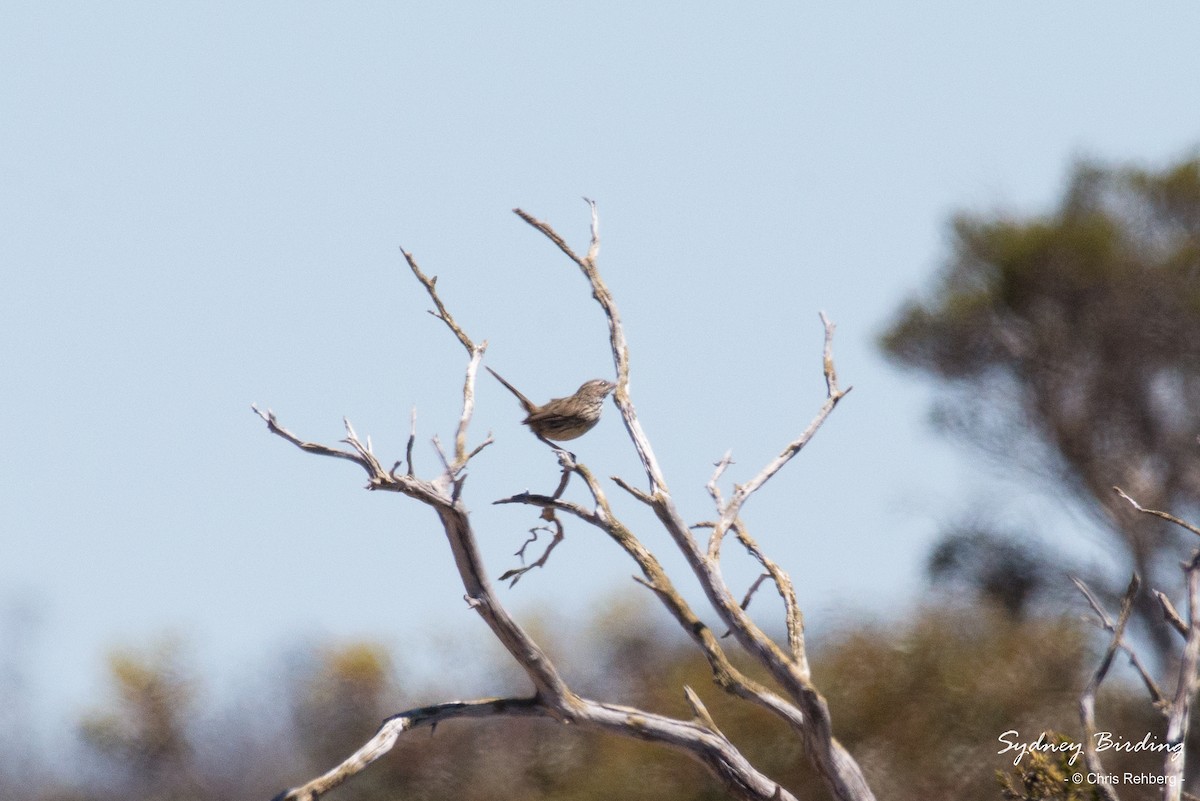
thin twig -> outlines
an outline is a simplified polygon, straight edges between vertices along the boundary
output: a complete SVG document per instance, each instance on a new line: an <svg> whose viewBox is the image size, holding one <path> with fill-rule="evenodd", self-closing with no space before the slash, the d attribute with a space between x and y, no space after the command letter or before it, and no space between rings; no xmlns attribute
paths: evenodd
<svg viewBox="0 0 1200 801"><path fill-rule="evenodd" d="M453 477L454 471L448 458L437 435L435 435L430 439L442 465L444 473L447 477Z"/></svg>
<svg viewBox="0 0 1200 801"><path fill-rule="evenodd" d="M1168 597L1162 591L1154 590L1154 596L1158 601L1163 612L1164 618L1168 624L1186 639L1188 635L1188 627L1181 617Z"/></svg>
<svg viewBox="0 0 1200 801"><path fill-rule="evenodd" d="M588 204L590 212L590 240L588 252L585 258L590 263L594 265L599 254L600 241L599 230L599 221L597 205L595 201L584 196L584 201Z"/></svg>
<svg viewBox="0 0 1200 801"><path fill-rule="evenodd" d="M551 540L539 558L533 562L507 571L500 576L498 580L503 581L510 581L510 588L515 586L524 574L536 568L544 567L548 561L551 553L565 538L565 532L562 523L551 513L549 520L554 526L553 530L543 527L538 527L551 533ZM526 547L537 539L536 532L539 528L531 529L531 538L524 543L517 553L523 560Z"/></svg>
<svg viewBox="0 0 1200 801"><path fill-rule="evenodd" d="M431 315L443 321L451 330L466 349L469 355L476 351L476 347L466 333L458 326L438 295L436 289L437 276L427 277L420 269L415 259L411 253L401 248L401 252L417 279L426 289L438 311L430 311Z"/></svg>
<svg viewBox="0 0 1200 801"><path fill-rule="evenodd" d="M827 387L827 396L831 398L839 398L850 391L852 387L843 392L838 387L836 370L832 354L832 342L835 324L830 321L822 310L819 317L824 327L825 335L823 354L823 372Z"/></svg>
<svg viewBox="0 0 1200 801"><path fill-rule="evenodd" d="M287 429L279 425L275 414L269 408L265 413L252 403L251 408L256 414L266 422L270 432L292 443L301 449L311 453L345 459L357 463L370 473L370 468L359 455L317 443L302 440Z"/></svg>
<svg viewBox="0 0 1200 801"><path fill-rule="evenodd" d="M411 478L415 473L415 466L413 460L413 451L416 435L417 408L415 405L411 408L410 423L410 431L406 446L406 459L408 466L407 473Z"/></svg>
<svg viewBox="0 0 1200 801"><path fill-rule="evenodd" d="M549 224L537 219L520 208L514 208L513 212L530 225L541 232L565 253L573 262L582 267L586 264L553 229ZM594 203L588 201L594 212L595 207Z"/></svg>
<svg viewBox="0 0 1200 801"><path fill-rule="evenodd" d="M771 578L769 573L764 572L758 576L748 589L740 605L743 610L748 609L753 597L763 582Z"/></svg>
<svg viewBox="0 0 1200 801"><path fill-rule="evenodd" d="M788 574L766 555L750 535L742 521L738 520L732 528L739 541L759 563L773 582L785 608L785 627L787 634L790 654L795 665L805 679L809 676L810 670L807 660L804 638L804 619L795 592L794 587ZM750 598L748 594L743 609L748 605Z"/></svg>
<svg viewBox="0 0 1200 801"><path fill-rule="evenodd" d="M821 313L825 334L823 360L828 392L826 401L806 429L756 475L748 482L738 487L727 505L722 518L730 522L740 513L740 508L750 496L786 465L812 438L838 403L851 389L843 391L838 388L832 353L832 340L834 325Z"/></svg>
<svg viewBox="0 0 1200 801"><path fill-rule="evenodd" d="M1118 621L1112 627L1113 635L1102 659L1085 688L1080 698L1080 711L1084 732L1084 758L1090 772L1101 774L1105 772L1096 747L1095 736L1097 730L1095 716L1095 698L1098 688L1105 678L1120 644L1140 583L1139 578L1134 574L1123 599ZM1110 622L1092 593L1080 579L1071 577L1108 627ZM1108 783L1101 782L1095 786L1107 801L1119 801L1118 796Z"/></svg>
<svg viewBox="0 0 1200 801"><path fill-rule="evenodd" d="M530 493L526 491L509 497L493 501L493 505L512 504L516 503L563 511L587 522L597 522L596 513L576 503L545 495Z"/></svg>
<svg viewBox="0 0 1200 801"><path fill-rule="evenodd" d="M463 398L462 408L455 438L455 459L454 470L461 470L469 460L466 448L467 431L472 418L475 405L475 387L478 368L487 347L487 342L483 341L479 346L470 348L470 357L465 374L462 394ZM478 452L477 448L471 455Z"/></svg>
<svg viewBox="0 0 1200 801"><path fill-rule="evenodd" d="M732 451L727 451L721 459L714 463L715 469L706 486L709 493L714 502L718 516L723 514L725 506L721 491L717 483L720 478L732 463ZM707 550L708 559L714 561L719 559L721 545L726 528L719 529L714 524L712 534L709 539Z"/></svg>
<svg viewBox="0 0 1200 801"><path fill-rule="evenodd" d="M1144 508L1140 504L1118 487L1114 486L1113 489L1119 496L1131 504L1137 512L1157 517L1183 528L1200 537L1200 528L1181 519L1167 512Z"/></svg>
<svg viewBox="0 0 1200 801"><path fill-rule="evenodd" d="M1185 567L1187 583L1188 634L1179 665L1179 680L1170 707L1166 737L1167 744L1178 749L1165 763L1164 770L1166 789L1164 796L1165 801L1179 801L1185 772L1186 749L1191 709L1200 679L1198 672L1200 665L1200 550Z"/></svg>
<svg viewBox="0 0 1200 801"><path fill-rule="evenodd" d="M486 448L494 443L493 433L490 430L485 439L468 454L465 461L469 461Z"/></svg>
<svg viewBox="0 0 1200 801"><path fill-rule="evenodd" d="M487 348L487 342L483 341L477 346L455 320L436 291L437 276L428 277L421 270L412 254L401 247L401 252L414 275L425 288L437 310L429 313L444 322L468 352L469 360L463 386L463 403L455 438L455 458L452 466L444 456L442 460L446 467L446 479L453 482L456 475L479 449L468 455L466 447L467 430L474 411L474 391L477 369Z"/></svg>
<svg viewBox="0 0 1200 801"><path fill-rule="evenodd" d="M624 479L619 476L610 476L611 480L624 490L640 501L648 505L654 505L654 498L644 491L632 485Z"/></svg>
<svg viewBox="0 0 1200 801"><path fill-rule="evenodd" d="M1131 664L1138 673L1151 698L1152 702L1155 706L1160 707L1165 703L1164 695L1143 664L1135 651L1125 642L1123 637L1116 637L1116 645L1128 658ZM1084 596L1095 613L1102 627L1111 634L1117 634L1117 624L1111 619L1090 587L1081 579L1075 576L1070 576L1071 580ZM1131 581L1141 583L1136 574Z"/></svg>

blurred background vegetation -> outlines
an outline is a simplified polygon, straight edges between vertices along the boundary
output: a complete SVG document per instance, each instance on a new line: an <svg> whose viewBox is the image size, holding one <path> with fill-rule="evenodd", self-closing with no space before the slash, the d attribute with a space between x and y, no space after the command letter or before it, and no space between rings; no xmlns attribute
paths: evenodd
<svg viewBox="0 0 1200 801"><path fill-rule="evenodd" d="M934 419L938 426L1002 467L1076 506L1114 544L1112 564L1098 571L1055 545L1053 532L1013 531L981 514L947 530L928 560L929 594L922 605L884 621L845 619L810 631L815 682L829 700L837 735L862 764L880 799L997 799L1006 773L1011 797L1059 797L1022 785L997 737L1014 728L1028 741L1049 730L1079 741L1078 699L1104 645L1069 586L1068 571L1085 577L1112 603L1132 570L1178 599L1178 560L1193 546L1176 531L1135 516L1112 498L1111 486L1118 483L1146 505L1194 517L1200 512L1200 403L1200 160L1187 160L1159 171L1081 163L1053 212L1029 219L964 213L953 220L951 255L931 290L904 305L881 337L886 352L942 388ZM105 698L46 748L34 747L18 714L21 686L11 670L1 673L0 799L39 801L262 799L322 772L362 744L391 712L463 696L461 686L403 673L385 643L343 642L304 648L262 667L262 688L217 697L180 638L111 653ZM339 799L718 799L724 794L702 769L679 754L627 740L569 732L544 721L452 722L408 735L394 751L335 795ZM712 687L705 664L682 638L657 626L646 609L615 602L574 641L556 640L556 621L546 620L542 636L579 692L687 717L682 685L696 688L721 727L759 767L804 798L825 798L794 739L759 711L724 697ZM1129 676L1116 675L1099 699L1099 727L1124 738L1162 737L1162 720ZM1159 675L1169 677L1177 646L1147 595L1139 607L1138 643L1153 655ZM496 652L464 655L494 693L521 692L521 679ZM1161 757L1135 754L1106 757L1108 770L1161 772ZM1124 798L1158 797L1156 788L1124 789Z"/></svg>
<svg viewBox="0 0 1200 801"><path fill-rule="evenodd" d="M452 688L406 680L379 643L355 642L298 652L271 679L278 697L213 698L200 678L188 672L185 646L173 642L111 655L107 697L79 723L77 742L64 734L62 748L14 761L10 752L0 771L0 797L44 801L108 801L118 799L264 799L324 771L362 744L390 712L457 697ZM893 799L999 799L997 771L1012 772L1011 754L999 755L999 734L1014 728L1028 741L1047 730L1078 738L1077 697L1098 656L1087 629L1070 615L1016 619L1001 604L946 597L915 610L900 623L846 625L819 638L814 656L814 677L828 697L839 737L860 760L879 797ZM330 796L351 801L383 799L719 799L726 796L706 772L681 754L619 738L570 732L541 720L451 722L409 734L394 751ZM650 616L630 607L596 626L568 651L552 648L582 692L687 717L681 686L698 690L719 724L756 764L804 798L826 798L794 738L763 712L730 699L711 686L707 668L686 641L644 622ZM1159 731L1159 721L1136 687L1117 681L1100 696L1101 726L1116 733ZM1155 771L1161 759L1139 755L1106 760L1106 768ZM521 682L505 662L484 663L500 692ZM21 732L6 732L5 742L18 742Z"/></svg>

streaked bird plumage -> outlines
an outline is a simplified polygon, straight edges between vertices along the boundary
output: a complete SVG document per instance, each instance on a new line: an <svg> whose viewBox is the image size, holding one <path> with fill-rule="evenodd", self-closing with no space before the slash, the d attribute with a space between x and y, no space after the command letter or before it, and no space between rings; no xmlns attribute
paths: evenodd
<svg viewBox="0 0 1200 801"><path fill-rule="evenodd" d="M593 379L586 382L572 395L564 398L555 398L540 406L532 402L511 384L488 366L487 370L516 397L527 414L523 422L539 437L547 440L564 441L575 439L588 432L599 422L604 400L617 388L614 383L601 379Z"/></svg>

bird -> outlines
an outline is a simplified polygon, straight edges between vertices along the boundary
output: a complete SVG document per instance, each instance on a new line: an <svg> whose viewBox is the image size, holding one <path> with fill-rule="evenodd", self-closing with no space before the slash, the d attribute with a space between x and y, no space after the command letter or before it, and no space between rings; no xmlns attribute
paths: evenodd
<svg viewBox="0 0 1200 801"><path fill-rule="evenodd" d="M552 441L565 441L578 438L593 428L600 420L604 399L617 388L614 383L601 379L593 379L583 383L574 394L564 398L555 398L540 406L535 404L495 371L488 367L488 371L510 391L515 395L526 413L523 423L540 439L557 450L561 450L554 445Z"/></svg>

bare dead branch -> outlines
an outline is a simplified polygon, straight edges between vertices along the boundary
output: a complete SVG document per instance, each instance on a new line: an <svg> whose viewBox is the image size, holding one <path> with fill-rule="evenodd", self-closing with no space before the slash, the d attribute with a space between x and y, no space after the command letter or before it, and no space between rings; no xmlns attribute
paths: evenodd
<svg viewBox="0 0 1200 801"><path fill-rule="evenodd" d="M1200 684L1200 568L1200 550L1183 566L1186 578L1188 618L1186 624L1166 595L1160 592L1155 594L1167 622L1184 637L1184 648L1178 663L1178 678L1174 695L1168 703L1159 694L1155 704L1167 717L1165 744L1170 755L1164 762L1163 797L1167 801L1179 801L1184 796L1183 781L1185 773L1186 751L1184 747L1188 734L1191 708ZM1145 508L1120 488L1113 487L1114 491L1140 513L1156 517L1200 536L1200 528L1167 512ZM1124 615L1132 604L1132 588L1122 609ZM1112 646L1106 656L1110 662Z"/></svg>
<svg viewBox="0 0 1200 801"><path fill-rule="evenodd" d="M710 602L743 645L785 689L784 698L735 669L716 638L682 598L655 557L614 514L603 491L585 466L563 460L564 478L554 496L523 493L496 502L538 506L562 531L554 512L562 511L602 529L639 564L640 580L656 594L705 655L718 686L773 713L801 736L812 763L837 801L874 801L857 763L833 737L827 704L810 682L799 639L803 624L789 612L789 639L793 640L792 654L785 653L759 629L732 597L713 559L705 558L677 510L631 400L628 346L614 301L596 268L600 239L596 206L590 199L591 237L586 256L579 257L550 226L517 209L515 213L559 247L581 269L607 319L618 385L614 398L649 481L649 491L641 491L618 479L617 483L653 509L699 579ZM473 411L475 373L486 343L476 347L454 320L436 293L436 278L426 278L409 253L404 253L411 269L435 303L436 313L468 351L470 359L464 384L464 400L453 461L433 438L444 469L439 478L429 483L415 478L409 442L409 476L382 470L368 440L364 446L347 422L351 453L304 442L276 430L273 415L261 415L271 429L306 450L356 461L371 475L370 488L397 491L424 502L437 512L449 544L469 603L532 681L538 713L565 722L659 742L685 751L708 767L735 797L747 800L793 797L758 771L718 732L694 692L688 696L697 720L679 721L632 708L588 701L572 692L548 657L499 603L485 572L467 512L460 500L465 463L488 443L467 454L464 435ZM795 605L790 581L761 551L740 525L738 510L747 498L805 444L841 396L830 356L831 326L825 318L827 405L791 447L792 453L765 468L750 486L737 488L730 503L719 502L721 517L714 528L732 529L763 565L790 607ZM312 797L360 769L394 743L391 733L382 731L342 767L300 789L309 796L284 795L288 798ZM595 500L594 510L561 498L566 480L573 471L581 477Z"/></svg>
<svg viewBox="0 0 1200 801"><path fill-rule="evenodd" d="M823 371L827 387L827 397L832 398L839 398L850 391L852 387L844 391L839 390L835 365L832 355L832 342L835 326L822 311L818 314L825 330L825 338L823 354Z"/></svg>
<svg viewBox="0 0 1200 801"><path fill-rule="evenodd" d="M567 512L601 529L635 560L642 571L642 576L634 576L635 580L653 591L707 657L717 684L732 693L779 714L785 710L784 719L798 725L804 718L782 700L738 671L732 664L709 628L703 624L676 589L656 558L615 515L595 478L584 465L576 465L575 472L581 476L597 504L595 511L550 496L522 493L494 503L519 502Z"/></svg>
<svg viewBox="0 0 1200 801"><path fill-rule="evenodd" d="M732 457L732 451L726 451L722 458L714 463L714 471L707 484L706 488L713 499L719 513L723 508L723 503L720 490L717 482L724 473L733 462Z"/></svg>
<svg viewBox="0 0 1200 801"><path fill-rule="evenodd" d="M490 445L494 444L494 439L491 431L489 432L485 439L470 452L466 457L466 461L469 461Z"/></svg>
<svg viewBox="0 0 1200 801"><path fill-rule="evenodd" d="M701 722L707 727L713 731L719 733L720 731L708 710L696 692L690 686L684 685L684 691L685 697L695 716L695 719Z"/></svg>
<svg viewBox="0 0 1200 801"><path fill-rule="evenodd" d="M1188 627L1181 617L1168 597L1160 591L1155 590L1154 594L1163 612L1164 618L1178 633L1186 639L1188 635Z"/></svg>
<svg viewBox="0 0 1200 801"><path fill-rule="evenodd" d="M1122 498L1132 505L1135 510L1141 513L1160 518L1177 526L1181 527L1200 537L1200 528L1181 519L1167 512L1149 509L1143 507L1120 488L1114 486L1113 490Z"/></svg>
<svg viewBox="0 0 1200 801"><path fill-rule="evenodd" d="M709 599L719 606L737 608L719 575L704 563L704 558L691 537L687 526L682 522L666 489L665 481L648 439L641 428L628 390L630 370L628 348L619 314L610 292L600 276L594 258L580 258L548 224L519 209L513 209L517 215L552 241L580 268L592 289L593 296L602 308L608 322L611 347L617 374L617 388L613 397L620 410L628 432L650 481L650 493L634 493L628 482L619 482L621 486L652 505L667 525L668 530L707 589L710 584ZM593 216L592 237L594 246L588 250L593 257L598 248L598 224L595 220L595 205L589 202ZM744 615L740 625L753 625ZM766 641L766 637L760 633L759 642Z"/></svg>
<svg viewBox="0 0 1200 801"><path fill-rule="evenodd" d="M583 268L585 261L577 256L563 238L557 234L550 225L536 218L519 208L514 208L513 212L530 225L539 231L558 247L574 262ZM594 211L594 203L587 201Z"/></svg>
<svg viewBox="0 0 1200 801"><path fill-rule="evenodd" d="M447 325L467 351L469 355L473 355L477 348L465 332L460 328L446 308L437 293L436 288L437 276L429 278L421 271L413 255L402 248L401 252L417 279L426 289L436 307L437 311L430 311L430 314L441 320ZM480 347L487 347L485 343Z"/></svg>
<svg viewBox="0 0 1200 801"><path fill-rule="evenodd" d="M551 509L563 511L589 523L597 523L595 513L574 502L564 500L552 496L530 493L526 491L509 497L493 501L493 505L514 504L523 504L546 509Z"/></svg>
<svg viewBox="0 0 1200 801"><path fill-rule="evenodd" d="M525 553L529 546L537 542L539 538L539 532L553 533L553 529L547 526L536 526L529 529L529 536L513 555L519 558L522 564L526 563Z"/></svg>
<svg viewBox="0 0 1200 801"><path fill-rule="evenodd" d="M640 738L661 743L688 754L707 766L735 797L749 801L767 801L773 798L795 801L795 796L780 790L779 785L757 771L718 730L703 719L683 721L633 708L576 698L570 721L587 729L607 731L629 736L632 731ZM391 750L404 732L423 726L433 726L450 719L502 717L558 717L557 711L541 697L488 699L466 702L450 702L408 711L389 718L372 738L338 766L310 782L279 794L274 801L313 801L348 779Z"/></svg>
<svg viewBox="0 0 1200 801"><path fill-rule="evenodd" d="M702 624L675 588L657 560L627 528L616 518L590 472L581 465L576 468L597 501L597 511L590 513L580 507L566 510L602 529L628 553L632 556L642 569L642 577L634 577L637 582L653 591L698 646L709 662L716 683L730 693L763 707L777 715L799 732L803 732L808 724L804 715L779 697L740 672L730 663L717 638L708 627ZM872 797L865 784L846 788L844 798L863 799ZM546 496L530 496L526 493L515 498L523 501L562 507L560 502ZM832 759L851 759L834 740L829 752ZM803 659L802 639L798 637L792 642L800 641L801 647L796 650L800 657L798 661L807 676L807 667ZM802 618L798 617L788 631L803 632ZM810 703L824 705L823 699L817 694ZM853 765L848 775L852 776L857 767Z"/></svg>
<svg viewBox="0 0 1200 801"><path fill-rule="evenodd" d="M1200 666L1200 550L1185 567L1187 582L1188 633L1179 666L1179 678L1174 696L1169 707L1167 731L1165 740L1167 745L1179 749L1165 762L1164 775L1166 787L1164 798L1168 801L1179 801L1185 772L1186 750L1184 746L1188 735L1191 707L1196 695L1200 677L1198 670ZM1194 529L1185 524L1184 528Z"/></svg>
<svg viewBox="0 0 1200 801"><path fill-rule="evenodd" d="M313 801L344 782L390 751L404 732L421 727L434 727L443 721L460 718L513 717L547 717L549 711L535 698L487 698L465 702L455 701L409 710L392 716L385 720L375 735L349 757L333 769L301 786L287 790L277 795L273 801Z"/></svg>
<svg viewBox="0 0 1200 801"><path fill-rule="evenodd" d="M800 709L777 704L758 693L747 693L785 719L804 740L807 752L830 792L839 800L874 798L859 767L833 737L827 704L811 683L806 667L778 647L737 604L714 563L701 552L670 496L660 466L641 427L629 391L630 375L629 352L620 318L610 292L601 279L593 258L580 258L549 225L516 208L517 215L552 241L581 269L607 319L617 379L614 399L649 480L648 497L656 514L698 578L708 600L742 645L784 688ZM826 372L828 398L812 424L749 484L738 489L724 510L718 528L727 530L738 518L742 504L810 440L845 392L838 389L833 369ZM677 604L656 577L647 579L686 629L685 605ZM717 665L721 664L716 650L706 651ZM832 337L831 325L826 326L826 342ZM737 693L737 684L731 681L726 688ZM629 541L612 529L614 539ZM832 354L827 352L827 363L832 369ZM718 540L725 531L713 531ZM701 647L716 649L715 643Z"/></svg>
<svg viewBox="0 0 1200 801"><path fill-rule="evenodd" d="M348 436L341 441L351 446L358 454L362 462L372 476L378 476L391 473L385 471L372 449L369 436L365 444L360 439L349 420L344 417L343 422Z"/></svg>
<svg viewBox="0 0 1200 801"><path fill-rule="evenodd" d="M640 501L648 505L654 505L654 498L642 490L629 484L625 479L615 475L610 477L614 483Z"/></svg>
<svg viewBox="0 0 1200 801"><path fill-rule="evenodd" d="M540 529L551 533L551 540L539 558L533 562L507 571L499 577L500 581L510 580L510 588L516 585L522 576L531 570L543 567L547 563L551 553L564 539L564 527L551 510L548 521L552 523L553 529L546 527L538 527L530 530L531 538L523 544L516 554L524 561L524 553L528 545L537 540L536 532Z"/></svg>
<svg viewBox="0 0 1200 801"><path fill-rule="evenodd" d="M761 573L751 585L744 597L740 605L744 611L748 608L754 595L763 582L770 579L770 573Z"/></svg>
<svg viewBox="0 0 1200 801"><path fill-rule="evenodd" d="M599 275L595 261L599 249L598 216L595 203L587 199L592 217L591 241L588 257L580 258L553 229L550 225L519 209L514 209L514 213L549 239L577 265L591 286L593 296L602 308L608 323L610 342L617 374L617 388L614 394L614 401L619 408L628 433L650 481L652 495L665 486L662 473L648 440L641 427L629 393L630 372L628 347L620 317L611 293Z"/></svg>
<svg viewBox="0 0 1200 801"><path fill-rule="evenodd" d="M1123 636L1117 637L1117 623L1111 619L1093 592L1083 580L1074 576L1070 576L1072 581L1084 596L1096 615L1101 626L1115 637L1116 647L1126 654L1131 664L1138 673L1151 698L1153 704L1160 707L1164 702L1163 694L1135 651L1124 640ZM1131 585L1135 581L1141 584L1136 574L1131 581Z"/></svg>
<svg viewBox="0 0 1200 801"><path fill-rule="evenodd" d="M575 470L576 464L572 455L565 451L559 450L557 452L562 471L559 484L556 488L552 497L556 499L561 498L565 491L569 483L570 477Z"/></svg>
<svg viewBox="0 0 1200 801"><path fill-rule="evenodd" d="M454 470L444 449L438 436L434 435L430 440L438 456L443 469L444 474L448 477L454 476Z"/></svg>
<svg viewBox="0 0 1200 801"><path fill-rule="evenodd" d="M660 592L659 588L655 587L652 583L641 576L635 575L630 576L634 582L643 586L657 594Z"/></svg>
<svg viewBox="0 0 1200 801"><path fill-rule="evenodd" d="M828 389L827 399L815 417L798 437L786 446L784 450L747 483L738 487L725 508L721 518L729 524L740 514L740 510L749 497L778 472L811 440L840 400L849 390L841 391L837 388L836 375L833 365L831 347L834 325L821 314L825 329L825 346L823 358Z"/></svg>
<svg viewBox="0 0 1200 801"><path fill-rule="evenodd" d="M763 582L770 579L770 573L761 573L751 585L744 596L740 605L743 610L748 610L753 597ZM722 639L728 638L732 634L732 630L727 630L721 635Z"/></svg>
<svg viewBox="0 0 1200 801"><path fill-rule="evenodd" d="M479 365L487 347L487 342L483 341L477 348L470 348L470 357L464 379L462 409L455 439L455 459L454 470L461 470L467 463L472 456L484 447L486 443L473 451L469 456L466 449L467 431L474 412L475 402L475 389L476 377Z"/></svg>
<svg viewBox="0 0 1200 801"><path fill-rule="evenodd" d="M1111 665L1114 656L1120 645L1140 582L1136 574L1132 578L1125 594L1117 622L1110 627L1113 635L1102 659L1085 688L1080 699L1080 711L1084 732L1084 758L1090 772L1104 774L1104 769L1095 744L1096 725L1095 716L1095 696ZM1081 580L1071 577L1097 612L1108 628L1111 622L1098 604L1094 603L1095 597ZM1110 784L1102 782L1095 786L1107 801L1119 801L1118 797Z"/></svg>
<svg viewBox="0 0 1200 801"><path fill-rule="evenodd" d="M473 415L475 379L479 365L487 347L487 342L483 341L477 346L453 318L438 294L436 288L437 277L427 277L420 269L413 255L402 248L401 251L415 277L425 288L436 308L431 314L444 322L467 351L469 359L463 386L463 404L455 439L455 458L452 465L443 457L449 479L453 481L456 474L483 446L479 446L468 455L466 447L466 437L468 426Z"/></svg>
<svg viewBox="0 0 1200 801"><path fill-rule="evenodd" d="M370 467L364 463L359 455L320 444L304 441L288 430L278 424L275 414L269 409L265 412L261 411L256 405L252 404L251 409L266 422L270 432L290 442L306 452L348 460L357 463L370 473Z"/></svg>
<svg viewBox="0 0 1200 801"><path fill-rule="evenodd" d="M764 553L755 540L751 538L743 522L739 520L734 523L733 530L739 541L765 570L765 576L770 578L782 600L785 608L785 623L790 653L793 661L806 680L810 673L804 641L804 627L803 614L799 606L793 585L788 574ZM749 593L743 605L743 610L748 606L750 598Z"/></svg>
<svg viewBox="0 0 1200 801"><path fill-rule="evenodd" d="M406 446L406 461L408 465L407 473L411 478L415 473L415 465L413 461L413 451L416 434L417 409L415 405L411 408L410 431Z"/></svg>
<svg viewBox="0 0 1200 801"><path fill-rule="evenodd" d="M708 486L719 515L709 539L708 561L715 565L725 532L737 529L740 509L751 496L805 446L846 393L838 388L832 354L832 337L834 325L821 313L825 333L823 358L828 398L804 432L779 455L746 484L736 487L728 503L722 501L716 482L727 466L725 458L720 462ZM803 696L810 675L803 639L803 619L790 581L785 572L776 566L746 533L743 527L737 536L772 577L785 604L790 656L790 665L776 665L772 671L787 686L790 680L798 695ZM744 615L744 609L733 610L726 608L726 621L732 632L746 632L741 638L743 645L756 654L769 669L778 657L765 634ZM794 668L795 676L789 675Z"/></svg>
<svg viewBox="0 0 1200 801"><path fill-rule="evenodd" d="M717 483L720 478L732 463L732 451L727 451L721 459L716 462L714 471L706 487L714 503L718 516L723 514L725 506L721 491ZM720 530L715 523L708 542L707 553L709 560L715 561L719 559L720 550L726 528Z"/></svg>
<svg viewBox="0 0 1200 801"><path fill-rule="evenodd" d="M591 237L586 260L594 265L598 256L599 252L600 239L599 234L599 222L597 206L596 202L590 198L584 197L584 201L588 204L590 212L591 226L590 224Z"/></svg>

